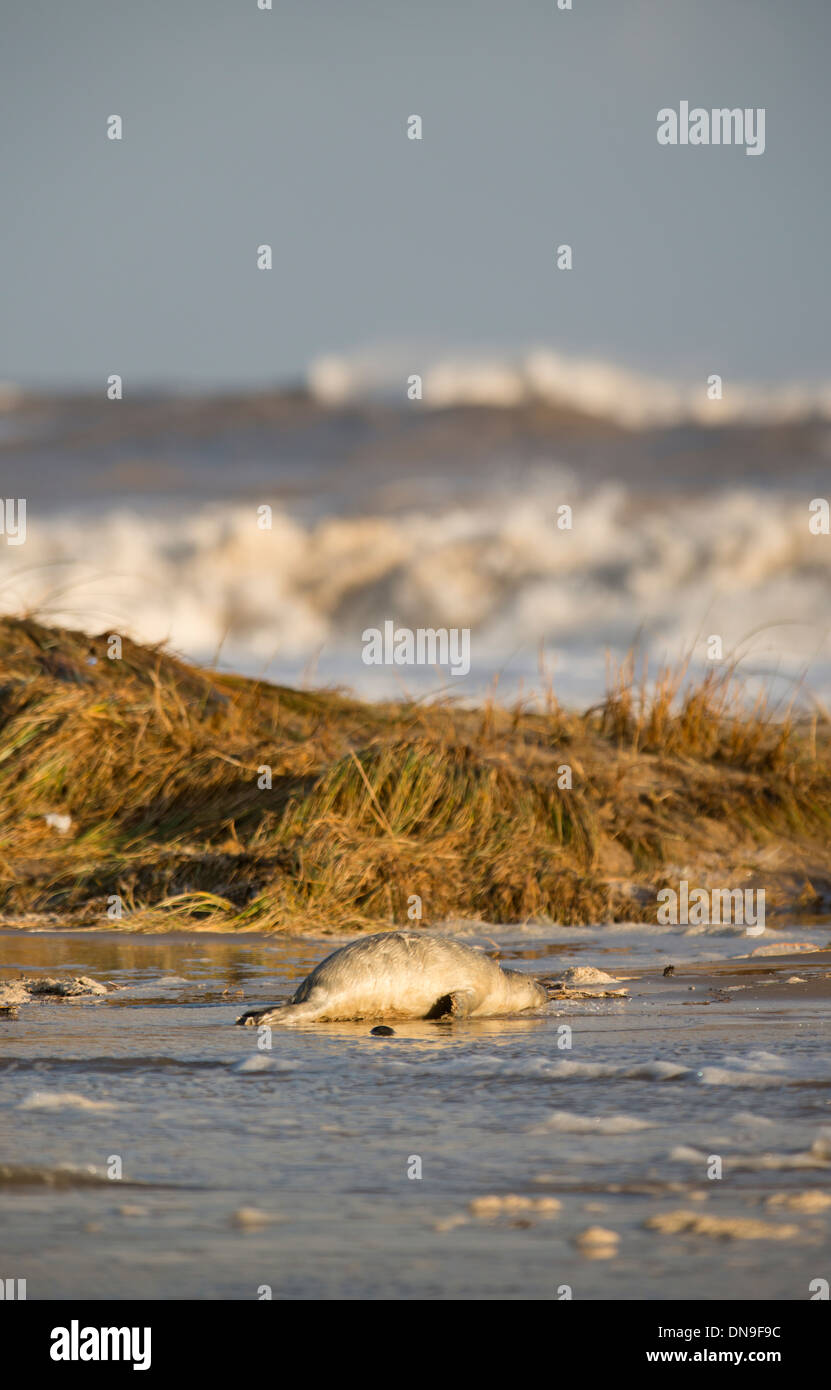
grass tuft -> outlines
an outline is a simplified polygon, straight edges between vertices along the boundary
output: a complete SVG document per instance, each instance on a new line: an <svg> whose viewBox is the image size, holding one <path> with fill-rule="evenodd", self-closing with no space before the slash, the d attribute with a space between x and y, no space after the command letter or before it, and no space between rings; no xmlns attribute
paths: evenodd
<svg viewBox="0 0 831 1390"><path fill-rule="evenodd" d="M580 715L562 709L550 688L508 710L491 699L478 711L446 702L367 705L336 691L302 691L197 670L160 649L123 641L121 660L108 659L106 637L50 628L29 619L0 619L0 909L6 922L48 912L64 924L154 930L182 928L264 931L358 930L405 924L417 896L424 926L459 919L572 924L608 920L655 920L657 888L686 877L700 886L744 886L752 878L769 889L768 903L821 902L830 890L826 847L831 817L828 721L777 715L763 695L750 704L735 671L719 669L694 682L685 667L636 680L633 657L611 673L603 702ZM45 821L54 813L72 818L65 834ZM111 915L116 894L125 908L120 920ZM571 768L572 788L560 786L564 767ZM263 767L271 768L271 787L262 787Z"/></svg>

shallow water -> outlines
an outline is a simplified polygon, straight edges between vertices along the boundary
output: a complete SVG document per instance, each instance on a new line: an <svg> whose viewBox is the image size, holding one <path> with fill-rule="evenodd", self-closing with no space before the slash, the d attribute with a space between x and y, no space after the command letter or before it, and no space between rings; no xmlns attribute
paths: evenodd
<svg viewBox="0 0 831 1390"><path fill-rule="evenodd" d="M566 1284L577 1298L807 1298L810 1281L831 1276L828 1211L810 1215L764 1205L772 1193L831 1188L831 1062L827 1000L735 999L696 1009L687 984L632 985L632 1000L559 1001L533 1017L455 1023L396 1023L394 1038L372 1038L369 1023L314 1024L274 1033L271 1052L258 1051L256 1030L231 1026L242 1007L286 997L312 965L338 944L311 939L0 933L0 972L85 973L123 987L109 996L33 1003L0 1024L0 1218L4 1277L27 1278L28 1297L257 1298L266 1284L275 1298L555 1298ZM476 939L512 965L545 974L579 962L625 975L627 966L742 956L756 945L740 933L665 936L647 928L500 932ZM646 1218L679 1208L794 1225L799 1233L786 1240L727 1241L644 1229ZM491 1193L558 1197L563 1205L553 1218L523 1210L487 1221L469 1216L468 1202ZM596 1224L616 1231L620 1242L610 1258L588 1258L573 1243L580 1232ZM715 1153L724 1157L724 1178L708 1182L705 1159ZM777 936L828 941L828 926ZM106 1176L114 1155L124 1164L120 1181ZM564 1024L573 1028L570 1050L557 1045ZM422 1178L407 1176L419 1156Z"/></svg>

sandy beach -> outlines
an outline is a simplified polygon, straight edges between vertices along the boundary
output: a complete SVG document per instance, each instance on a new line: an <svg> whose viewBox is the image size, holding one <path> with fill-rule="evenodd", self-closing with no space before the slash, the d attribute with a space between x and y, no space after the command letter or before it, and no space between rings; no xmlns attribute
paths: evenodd
<svg viewBox="0 0 831 1390"><path fill-rule="evenodd" d="M831 1204L831 1074L828 1045L831 1008L829 930L787 931L752 956L742 934L669 934L625 926L552 933L494 929L488 938L468 936L506 964L553 979L582 965L614 980L585 988L626 994L555 999L538 1014L501 1020L396 1023L392 1038L371 1037L369 1023L312 1024L277 1035L269 1052L233 1023L242 1003L279 1002L332 946L317 938L2 932L0 978L86 975L116 988L101 996L33 999L0 1024L0 1203L6 1248L34 1298L254 1298L268 1284L275 1298L413 1298L556 1299L565 1285L579 1298L803 1299L826 1268Z"/></svg>

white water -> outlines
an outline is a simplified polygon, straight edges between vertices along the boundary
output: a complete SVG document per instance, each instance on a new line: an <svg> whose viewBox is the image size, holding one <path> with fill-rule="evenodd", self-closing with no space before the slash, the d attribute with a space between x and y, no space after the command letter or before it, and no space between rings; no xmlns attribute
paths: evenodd
<svg viewBox="0 0 831 1390"><path fill-rule="evenodd" d="M275 506L270 531L257 526L257 502L197 505L139 512L121 508L30 515L25 547L0 545L0 606L9 613L35 608L50 620L98 631L122 630L144 641L165 641L192 659L250 672L296 681L311 663L320 679L342 680L370 697L446 684L459 695L479 691L500 671L507 686L521 676L537 688L540 647L559 693L591 698L603 687L607 649L620 658L635 640L654 665L692 655L695 666L706 663L706 639L718 635L725 658L739 654L747 671L796 679L807 669L810 688L831 693L831 539L808 530L810 499L747 488L690 498L666 493L658 504L611 484L585 495L572 475L561 473L514 497L495 490L474 504L350 516L301 517ZM438 670L364 666L362 632L389 619L408 628L471 628L472 673L462 680ZM572 507L572 529L560 529L562 504Z"/></svg>
<svg viewBox="0 0 831 1390"><path fill-rule="evenodd" d="M510 357L463 354L434 358L411 349L390 348L341 355L327 354L310 364L307 383L318 400L328 405L365 401L373 396L404 395L411 374L422 376L424 404L436 408L462 404L510 407L535 399L561 404L635 428L694 420L697 424L720 426L728 422L748 421L770 423L793 421L811 414L831 419L831 382L767 384L729 381L722 384L721 400L708 397L708 377L673 379L629 369L598 358L575 358L543 347Z"/></svg>

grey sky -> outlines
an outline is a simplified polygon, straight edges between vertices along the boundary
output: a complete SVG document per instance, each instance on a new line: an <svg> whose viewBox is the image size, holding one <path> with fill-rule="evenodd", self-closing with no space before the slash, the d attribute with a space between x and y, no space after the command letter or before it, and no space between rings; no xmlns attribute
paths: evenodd
<svg viewBox="0 0 831 1390"><path fill-rule="evenodd" d="M539 343L670 373L716 371L735 379L831 378L827 259L831 236L828 166L828 73L831 7L822 0L575 0L569 13L551 0L277 0L271 14L240 0L4 0L0 92L3 269L0 378L36 385L97 386L114 370L133 384L253 385L298 374L319 353L410 341L426 348L511 350ZM661 148L656 141L656 112L683 99L702 106L765 107L767 151L754 159L738 148ZM575 270L557 272L553 249L562 241L574 245ZM261 241L274 246L275 270L257 272L254 252ZM404 123L412 112L424 118L424 141L407 141ZM124 119L124 141L107 141L104 122L112 112Z"/></svg>

